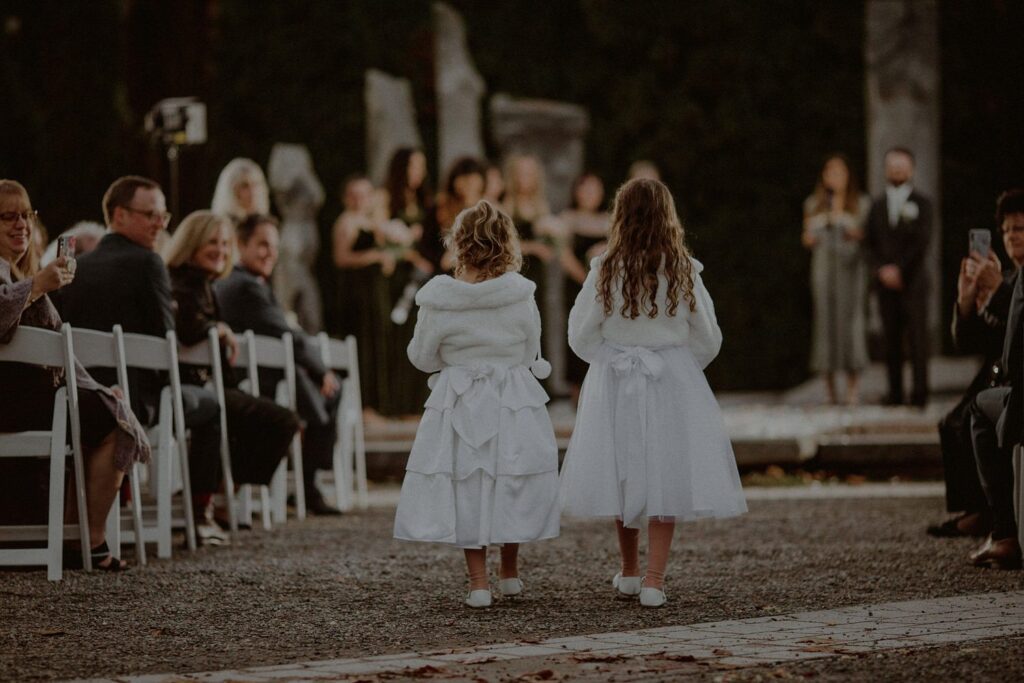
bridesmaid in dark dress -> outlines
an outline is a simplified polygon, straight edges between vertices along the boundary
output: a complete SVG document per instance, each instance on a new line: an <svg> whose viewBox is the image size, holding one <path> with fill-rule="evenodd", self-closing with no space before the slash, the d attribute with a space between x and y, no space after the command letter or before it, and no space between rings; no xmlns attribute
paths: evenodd
<svg viewBox="0 0 1024 683"><path fill-rule="evenodd" d="M428 213L424 225L424 233L418 248L418 253L431 263L434 268L434 273L451 273L453 266L452 257L445 247L443 241L458 213L479 201L483 196L485 184L485 166L473 157L462 157L454 162L448 173L444 191L439 194L433 208Z"/></svg>
<svg viewBox="0 0 1024 683"><path fill-rule="evenodd" d="M426 158L421 150L405 147L397 150L390 161L386 186L382 195L382 202L386 207L388 220L384 222L382 231L387 249L394 250L398 259L394 272L388 281L389 304L387 325L388 329L389 360L386 370L390 390L386 401L382 401L379 410L386 415L419 415L428 396L427 375L416 369L408 360L407 347L412 338L415 323L414 304L405 310L408 315L404 320L390 315L403 298L407 286L415 280L424 282L434 273L434 265L420 253L420 243L423 237L425 220L431 208L431 196L428 183Z"/></svg>
<svg viewBox="0 0 1024 683"><path fill-rule="evenodd" d="M590 268L590 260L604 251L610 224L610 215L602 209L605 193L603 182L594 173L585 173L574 182L571 207L561 214L560 218L566 232L566 239L560 252L560 262L565 275L564 293L565 311L569 311L572 307ZM578 400L579 392L588 367L587 363L574 354L566 344L566 376L574 403Z"/></svg>
<svg viewBox="0 0 1024 683"><path fill-rule="evenodd" d="M385 322L390 312L386 276L395 270L396 258L393 252L381 248L378 243L378 228L372 216L374 189L368 178L357 176L346 181L343 191L345 210L337 220L333 228L333 261L338 270L337 288L340 316L351 334L357 338L362 396L365 415L371 419L378 416L376 410L388 393L387 378L387 329Z"/></svg>
<svg viewBox="0 0 1024 683"><path fill-rule="evenodd" d="M522 274L536 284L535 298L541 313L542 321L542 343L543 355L551 357L552 329L550 311L551 303L547 299L546 273L548 264L556 257L561 231L560 223L552 215L545 195L543 167L535 156L515 156L510 159L507 168L506 190L504 208L512 218L519 233L523 262ZM545 389L550 386L544 381Z"/></svg>

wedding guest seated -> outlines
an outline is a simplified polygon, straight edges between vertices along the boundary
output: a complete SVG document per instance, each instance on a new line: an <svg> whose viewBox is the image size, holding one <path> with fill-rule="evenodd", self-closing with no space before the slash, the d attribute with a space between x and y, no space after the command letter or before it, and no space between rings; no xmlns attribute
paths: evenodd
<svg viewBox="0 0 1024 683"><path fill-rule="evenodd" d="M305 424L303 435L303 478L307 508L314 514L337 515L339 511L327 503L315 483L316 470L331 468L333 448L336 437L336 414L341 396L339 379L322 362L317 343L302 331L289 325L270 285L270 279L278 258L279 233L277 220L271 217L253 214L243 220L235 230L240 261L226 277L215 282L214 290L223 321L236 331L251 330L256 334L279 338L289 331L293 336L296 371L298 412ZM276 386L283 377L282 370L260 369L259 388L265 397L273 398Z"/></svg>
<svg viewBox="0 0 1024 683"><path fill-rule="evenodd" d="M238 389L238 380L232 366L238 347L233 331L223 320L213 292L212 282L228 275L231 269L230 255L233 238L230 218L207 211L197 211L187 216L177 228L164 253L170 275L173 300L177 306L175 317L178 339L185 347L206 341L210 328L216 329L220 338L226 389L225 405L230 446L232 472L236 484L268 485L281 460L287 456L289 446L300 425L296 414L268 399L253 396ZM183 383L202 386L210 378L207 370L194 367L182 367Z"/></svg>
<svg viewBox="0 0 1024 683"><path fill-rule="evenodd" d="M175 326L168 272L163 260L154 251L164 236L170 218L162 190L156 182L139 176L125 176L115 180L103 196L102 207L108 230L94 250L79 259L75 282L63 289L59 309L63 318L74 326L108 332L118 323L125 332L164 338ZM226 544L229 537L215 524L204 520L219 479L220 459L220 410L214 394L199 386L184 385L182 389L184 421L189 431L188 451L192 496L197 522L197 534L201 543ZM129 367L128 378L132 408L145 426L156 424L161 391L168 381L164 373ZM92 373L99 382L109 385L117 382L115 371L98 367Z"/></svg>
<svg viewBox="0 0 1024 683"><path fill-rule="evenodd" d="M974 252L962 259L958 280L958 294L953 313L952 336L958 351L983 354L983 363L961 400L938 424L944 465L947 511L956 515L942 524L929 527L928 533L935 536L986 536L991 528L986 501L980 483L971 440L969 411L971 403L981 390L1001 383L1000 361L1010 301L1018 270L1024 263L1024 232L1012 230L1002 231L1003 244L1011 262L1004 270L992 249L986 257Z"/></svg>
<svg viewBox="0 0 1024 683"><path fill-rule="evenodd" d="M88 520L93 566L105 571L119 571L126 568L126 562L112 556L105 539L105 520L126 472L137 462L147 462L150 457L150 447L143 429L120 394L97 383L81 366L76 364ZM13 180L0 180L0 344L9 342L20 325L59 330L62 322L47 295L72 281L75 270L75 259L62 255L41 270L30 248L36 213L32 208L28 193L22 185ZM64 382L63 370L20 363L0 363L0 432L51 429L55 392ZM0 497L6 503L34 505L33 497L46 498L45 491L22 479L16 479L9 476L0 476ZM80 553L66 552L65 562L72 567L81 561ZM68 522L77 521L77 506L72 503L66 507Z"/></svg>
<svg viewBox="0 0 1024 683"><path fill-rule="evenodd" d="M970 405L972 441L979 477L992 524L991 532L984 543L969 556L975 566L989 566L1001 569L1021 569L1022 555L1014 509L1014 476L1011 457L1013 449L1024 437L1023 403L1021 380L1024 357L1024 280L1017 269L1006 318L1007 322L1000 364L1004 381L1002 385L980 391ZM1003 194L998 201L996 218L1003 234L1024 235L1024 189L1015 189Z"/></svg>

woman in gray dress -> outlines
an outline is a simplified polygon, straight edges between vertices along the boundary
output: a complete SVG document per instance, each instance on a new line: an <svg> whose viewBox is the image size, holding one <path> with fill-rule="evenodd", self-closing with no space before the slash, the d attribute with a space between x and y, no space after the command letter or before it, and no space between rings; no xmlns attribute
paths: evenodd
<svg viewBox="0 0 1024 683"><path fill-rule="evenodd" d="M836 374L845 372L847 380L845 398L847 405L859 402L859 373L868 363L865 328L865 300L867 281L861 246L865 223L870 207L870 198L860 192L844 155L834 154L826 158L814 193L805 200L802 242L811 252L811 284L814 312L814 329L811 362L812 370L823 374L830 403L837 404Z"/></svg>

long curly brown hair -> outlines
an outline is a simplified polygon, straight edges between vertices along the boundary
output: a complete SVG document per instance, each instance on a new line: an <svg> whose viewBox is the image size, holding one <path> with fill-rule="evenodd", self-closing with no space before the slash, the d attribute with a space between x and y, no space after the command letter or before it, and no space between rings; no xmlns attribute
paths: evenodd
<svg viewBox="0 0 1024 683"><path fill-rule="evenodd" d="M693 267L685 241L685 234L670 192L660 181L638 178L627 182L617 191L612 212L612 224L608 246L598 279L598 296L603 305L605 315L611 315L614 299L614 288L620 288L624 299L620 314L634 320L642 313L653 319L658 316L657 296L659 285L659 273L663 272L667 282L668 316L675 316L681 299L686 301L691 311L695 310Z"/></svg>
<svg viewBox="0 0 1024 683"><path fill-rule="evenodd" d="M479 271L477 282L497 277L507 272L518 272L523 264L518 234L511 217L486 200L481 201L459 213L444 241L446 248L453 251L455 258L455 274L459 277L468 267Z"/></svg>

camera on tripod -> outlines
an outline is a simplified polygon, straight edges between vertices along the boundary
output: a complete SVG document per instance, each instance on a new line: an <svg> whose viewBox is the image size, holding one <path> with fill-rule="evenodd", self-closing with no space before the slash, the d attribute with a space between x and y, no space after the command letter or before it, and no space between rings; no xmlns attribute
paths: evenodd
<svg viewBox="0 0 1024 683"><path fill-rule="evenodd" d="M206 105L193 96L160 100L145 117L145 131L167 146L178 146L204 144L207 140L206 113Z"/></svg>

